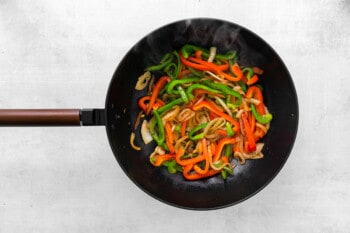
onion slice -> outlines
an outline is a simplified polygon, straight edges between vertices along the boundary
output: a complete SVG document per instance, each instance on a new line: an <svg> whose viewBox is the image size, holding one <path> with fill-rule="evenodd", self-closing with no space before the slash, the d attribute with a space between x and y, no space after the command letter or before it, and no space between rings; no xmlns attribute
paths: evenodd
<svg viewBox="0 0 350 233"><path fill-rule="evenodd" d="M141 136L144 143L147 144L153 140L153 138L152 137L149 129L147 120L143 120L141 127Z"/></svg>
<svg viewBox="0 0 350 233"><path fill-rule="evenodd" d="M139 150L137 151L141 150L141 147L137 146L134 144L135 136L136 136L134 132L132 132L130 136L130 144L132 147L133 148L136 150Z"/></svg>
<svg viewBox="0 0 350 233"><path fill-rule="evenodd" d="M135 89L138 90L142 90L147 86L149 81L151 78L151 73L148 71L147 71L139 77L137 82L135 86Z"/></svg>
<svg viewBox="0 0 350 233"><path fill-rule="evenodd" d="M215 47L210 47L210 51L208 52L210 52L208 60L208 62L213 62L216 55L217 48Z"/></svg>

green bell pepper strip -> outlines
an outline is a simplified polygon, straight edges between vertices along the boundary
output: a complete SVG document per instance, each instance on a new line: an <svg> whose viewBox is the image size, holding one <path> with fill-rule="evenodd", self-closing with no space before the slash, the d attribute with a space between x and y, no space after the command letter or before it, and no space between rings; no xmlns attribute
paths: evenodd
<svg viewBox="0 0 350 233"><path fill-rule="evenodd" d="M233 168L226 166L222 169L224 170L230 174L231 176L233 173Z"/></svg>
<svg viewBox="0 0 350 233"><path fill-rule="evenodd" d="M247 90L247 85L241 80L237 82L239 83L238 84L245 93Z"/></svg>
<svg viewBox="0 0 350 233"><path fill-rule="evenodd" d="M227 174L233 175L233 169L231 167L225 166L221 171L221 175L224 180L228 179L227 178Z"/></svg>
<svg viewBox="0 0 350 233"><path fill-rule="evenodd" d="M178 85L177 87L178 93L179 93L181 98L182 98L183 102L187 104L189 101L189 99L185 91L182 86Z"/></svg>
<svg viewBox="0 0 350 233"><path fill-rule="evenodd" d="M189 68L187 69L191 71L190 72L196 76L201 77L203 76L203 72L190 67L186 67Z"/></svg>
<svg viewBox="0 0 350 233"><path fill-rule="evenodd" d="M221 172L221 176L223 180L226 180L227 178L227 174L226 170L222 169Z"/></svg>
<svg viewBox="0 0 350 233"><path fill-rule="evenodd" d="M242 97L238 92L223 84L211 82L209 81L204 81L203 83L208 86L214 89L219 90L224 94L233 96L237 98L237 102L233 105L231 103L227 104L232 106L229 106L234 108L240 106L242 102Z"/></svg>
<svg viewBox="0 0 350 233"><path fill-rule="evenodd" d="M235 62L237 54L236 51L229 51L225 54L216 54L215 58L217 59L224 60L229 60L233 63Z"/></svg>
<svg viewBox="0 0 350 233"><path fill-rule="evenodd" d="M177 51L172 52L175 56L176 60L176 65L175 63L171 63L167 65L164 69L164 73L165 71L171 79L175 81L179 75L181 70L181 62ZM188 103L189 101L184 89L179 85L177 87L177 93L175 94L179 94L183 101L183 102ZM169 88L166 88L168 94L174 94L171 92L173 92L172 90L176 85L171 84L170 87L168 84L167 87Z"/></svg>
<svg viewBox="0 0 350 233"><path fill-rule="evenodd" d="M232 129L232 125L228 122L226 122L226 128L227 134L229 137L233 137L234 135L234 131Z"/></svg>
<svg viewBox="0 0 350 233"><path fill-rule="evenodd" d="M181 71L182 64L180 60L178 52L176 50L172 53L175 55L176 61L176 65L177 63L176 68L174 74L174 78L177 78L179 75Z"/></svg>
<svg viewBox="0 0 350 233"><path fill-rule="evenodd" d="M199 125L198 125L192 129L189 133L189 138L192 140L199 140L204 138L204 134L202 133L201 133L194 135L196 133L200 130L204 128L209 124L207 123L203 123Z"/></svg>
<svg viewBox="0 0 350 233"><path fill-rule="evenodd" d="M149 71L155 71L160 70L167 66L171 63L173 59L173 55L170 53L168 53L164 55L160 62L160 64L148 67L146 70Z"/></svg>
<svg viewBox="0 0 350 233"><path fill-rule="evenodd" d="M184 58L186 58L186 59L197 50L200 50L201 51L203 56L209 57L209 51L201 47L189 44L184 45L181 49L181 52Z"/></svg>
<svg viewBox="0 0 350 233"><path fill-rule="evenodd" d="M251 104L250 106L253 114L255 118L258 122L262 124L266 124L270 122L271 121L273 117L272 114L268 113L263 115L260 115L257 111L254 105L255 104Z"/></svg>
<svg viewBox="0 0 350 233"><path fill-rule="evenodd" d="M229 159L231 156L233 151L232 146L233 145L225 145L224 155L228 157Z"/></svg>
<svg viewBox="0 0 350 233"><path fill-rule="evenodd" d="M211 88L203 84L193 84L187 88L186 93L188 97L190 100L194 99L194 95L192 93L194 89L201 89L214 93L222 93L221 91L214 89Z"/></svg>
<svg viewBox="0 0 350 233"><path fill-rule="evenodd" d="M231 102L231 99L229 97L231 96L227 95L226 102L226 104L229 108L234 109L235 109L241 105L242 101L241 97L240 99L237 99L236 103Z"/></svg>
<svg viewBox="0 0 350 233"><path fill-rule="evenodd" d="M178 98L173 100L172 101L165 105L159 108L157 111L159 114L160 115L162 114L176 105L178 105L182 103L183 103L183 99L182 98Z"/></svg>
<svg viewBox="0 0 350 233"><path fill-rule="evenodd" d="M173 51L172 55L175 55L172 57L175 57L175 61L173 62L168 63L164 68L164 72L166 72L168 76L172 79L176 79L178 77L181 70L181 63L178 52L177 51Z"/></svg>
<svg viewBox="0 0 350 233"><path fill-rule="evenodd" d="M150 125L150 131L151 135L156 142L157 142L158 146L164 146L165 135L164 131L164 127L159 113L155 110L153 110L153 112L155 119ZM156 125L158 125L158 132L159 134L156 133L155 128Z"/></svg>
<svg viewBox="0 0 350 233"><path fill-rule="evenodd" d="M166 90L167 94L171 95L174 94L173 91L174 87L180 84L185 84L193 82L196 82L200 80L200 78L196 77L188 77L190 78L179 79L173 80L168 83L166 87Z"/></svg>
<svg viewBox="0 0 350 233"><path fill-rule="evenodd" d="M221 170L221 174L224 179L228 178L227 177L227 173L228 174L232 175L233 173L233 168L231 168L231 167L227 165L228 166L224 166ZM224 162L221 160L212 165L217 169L223 166ZM232 146L228 148L231 148L231 152L232 150ZM227 144L226 146L228 146Z"/></svg>
<svg viewBox="0 0 350 233"><path fill-rule="evenodd" d="M231 95L239 99L243 98L242 97L238 92L225 85L220 83L216 83L208 81L204 81L203 84L217 90L220 90L223 94L230 95Z"/></svg>
<svg viewBox="0 0 350 233"><path fill-rule="evenodd" d="M175 131L179 133L180 133L181 129L181 124L176 124L175 127Z"/></svg>
<svg viewBox="0 0 350 233"><path fill-rule="evenodd" d="M252 68L248 67L247 67L243 69L242 70L243 74L247 73L247 76L246 76L249 81L251 78L254 74L254 72Z"/></svg>
<svg viewBox="0 0 350 233"><path fill-rule="evenodd" d="M208 50L201 47L189 44L185 44L181 49L181 52L184 58L186 58L186 59L196 51L199 50L202 52L202 55L204 59L208 59L210 54L210 53ZM216 54L214 59L219 60L235 60L237 55L236 51L229 51L225 54Z"/></svg>
<svg viewBox="0 0 350 233"><path fill-rule="evenodd" d="M178 165L175 159L171 160L165 161L161 164L166 167L167 167L169 173L173 174L177 172L181 172L183 171L182 167Z"/></svg>
<svg viewBox="0 0 350 233"><path fill-rule="evenodd" d="M170 63L166 66L164 67L163 71L172 79L176 78L175 77L175 73L174 75L176 68L177 70L177 67L175 63L172 62Z"/></svg>

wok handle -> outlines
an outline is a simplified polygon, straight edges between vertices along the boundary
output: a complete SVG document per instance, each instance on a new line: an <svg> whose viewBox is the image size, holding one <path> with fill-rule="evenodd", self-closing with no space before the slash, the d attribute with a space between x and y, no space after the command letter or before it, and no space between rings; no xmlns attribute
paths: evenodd
<svg viewBox="0 0 350 233"><path fill-rule="evenodd" d="M39 109L0 109L0 126L70 126L93 125L105 125L105 118L104 109Z"/></svg>

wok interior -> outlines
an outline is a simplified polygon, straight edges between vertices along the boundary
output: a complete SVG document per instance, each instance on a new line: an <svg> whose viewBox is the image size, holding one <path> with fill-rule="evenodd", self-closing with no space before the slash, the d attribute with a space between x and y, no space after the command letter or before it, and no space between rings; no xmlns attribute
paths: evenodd
<svg viewBox="0 0 350 233"><path fill-rule="evenodd" d="M224 21L212 19L193 19L173 23L158 29L142 39L128 52L119 65L111 81L106 99L107 119L107 131L111 146L118 162L130 179L144 191L154 197L166 203L183 208L196 209L209 209L220 208L235 204L253 195L267 185L280 170L290 154L297 133L298 115L298 107L297 98L293 83L287 69L279 57L269 45L252 32L235 24ZM219 177L215 177L198 181L186 181L181 174L169 174L165 168L154 168L149 161L149 156L155 147L154 143L144 146L138 133L136 137L135 144L143 146L141 152L133 150L129 143L129 137L134 125L139 109L137 105L138 98L146 93L134 90L135 83L146 67L158 63L164 54L179 48L187 42L205 47L216 46L219 52L235 49L238 53L240 65L257 66L265 70L259 82L263 86L265 102L274 117L270 130L263 140L264 144L264 159L247 161L245 165L239 165L234 169L234 174L225 181Z"/></svg>

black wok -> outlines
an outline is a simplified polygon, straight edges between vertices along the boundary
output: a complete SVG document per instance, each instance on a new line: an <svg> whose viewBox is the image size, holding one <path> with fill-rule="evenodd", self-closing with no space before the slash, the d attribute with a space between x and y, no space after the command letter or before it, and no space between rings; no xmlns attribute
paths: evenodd
<svg viewBox="0 0 350 233"><path fill-rule="evenodd" d="M0 110L0 122L1 126L80 125L105 125L110 145L117 160L124 171L133 182L144 191L155 198L168 204L182 208L195 209L212 209L230 206L249 198L265 187L278 173L286 161L292 149L296 137L298 125L298 105L296 93L292 79L285 65L275 51L263 40L252 32L238 25L225 21L214 19L201 18L178 21L162 27L149 34L134 45L121 61L111 80L106 97L105 109L6 109ZM155 144L150 144L142 148L141 152L133 150L129 142L129 137L139 111L136 100L145 93L133 90L137 79L146 67L158 63L164 54L179 48L187 42L205 47L216 46L218 51L237 50L239 57L239 64L261 67L265 72L259 82L263 86L265 102L274 117L269 132L263 140L264 144L264 159L247 161L245 165L239 165L234 169L234 174L225 181L218 177L195 181L185 181L181 174L169 174L166 169L153 167L149 162L149 155L154 148ZM135 143L142 146L141 135L137 135Z"/></svg>

